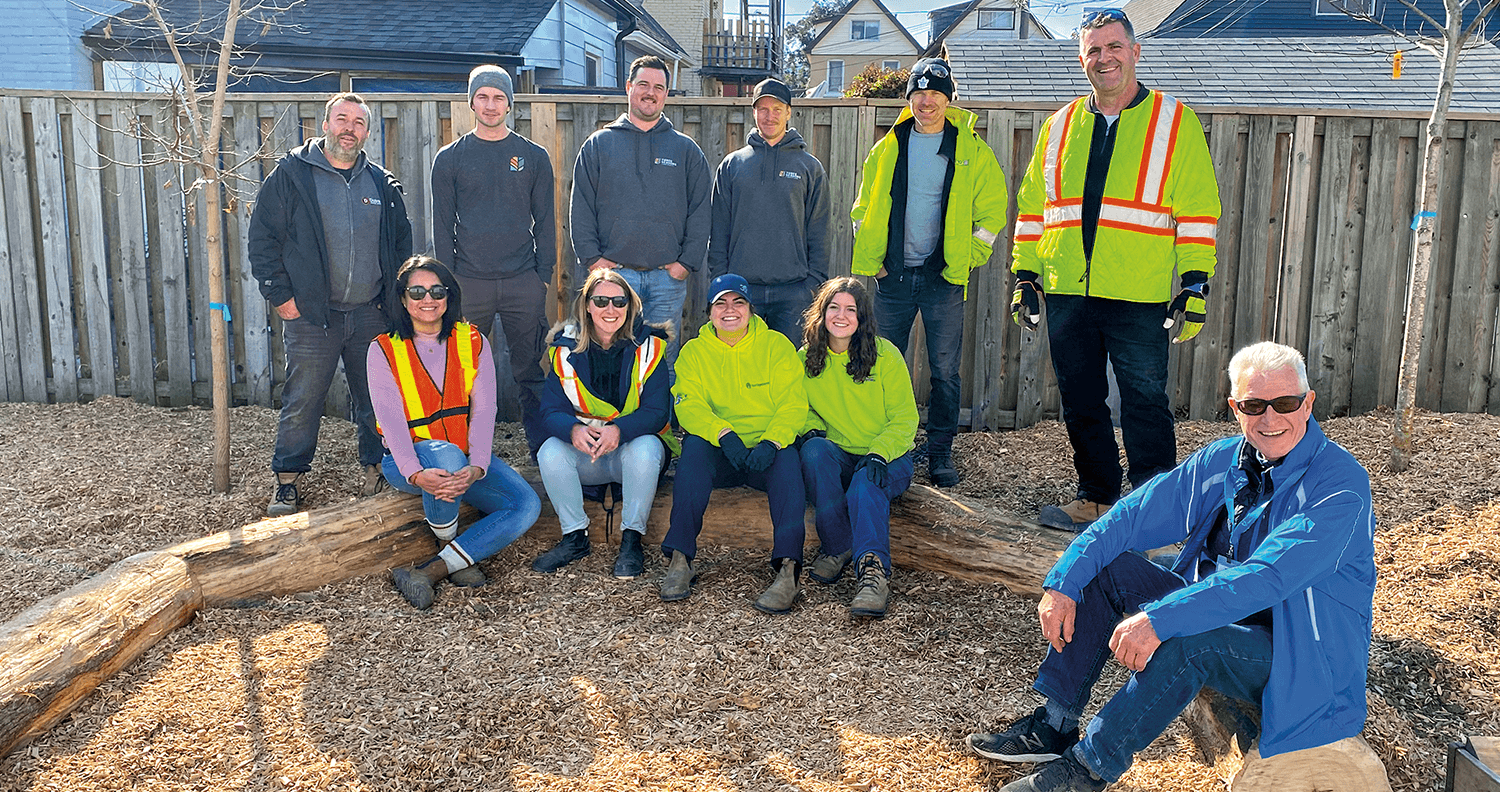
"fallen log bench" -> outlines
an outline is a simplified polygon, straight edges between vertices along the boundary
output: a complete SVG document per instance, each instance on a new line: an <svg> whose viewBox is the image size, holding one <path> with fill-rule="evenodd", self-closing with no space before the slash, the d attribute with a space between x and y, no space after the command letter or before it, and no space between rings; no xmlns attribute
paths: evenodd
<svg viewBox="0 0 1500 792"><path fill-rule="evenodd" d="M1392 792L1385 767L1368 743L1358 735L1326 745L1265 758L1260 755L1255 737L1259 732L1259 714L1255 709L1209 689L1204 689L1186 709L1182 717L1206 763L1218 768L1230 792Z"/></svg>
<svg viewBox="0 0 1500 792"><path fill-rule="evenodd" d="M251 524L123 559L103 572L30 607L0 627L0 756L6 755L58 723L94 689L204 607L240 606L382 571L431 556L438 548L423 519L420 498L390 491L377 496ZM892 559L902 567L943 572L968 581L998 582L1023 595L1037 596L1045 573L1071 540L1071 534L1039 526L917 484L892 505ZM705 545L769 549L772 533L764 495L751 489L716 490L711 499L701 537ZM665 482L658 492L650 519L648 541L659 541L669 520L671 485ZM555 514L548 507L532 530L555 536L559 530ZM540 490L539 478L533 467L521 472ZM477 514L466 505L459 518L467 525ZM592 529L602 535L599 520Z"/></svg>

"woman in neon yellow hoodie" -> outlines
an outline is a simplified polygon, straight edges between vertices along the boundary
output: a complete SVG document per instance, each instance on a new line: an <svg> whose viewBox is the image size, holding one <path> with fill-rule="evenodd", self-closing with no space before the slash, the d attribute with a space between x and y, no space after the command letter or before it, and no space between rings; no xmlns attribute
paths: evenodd
<svg viewBox="0 0 1500 792"><path fill-rule="evenodd" d="M676 416L685 434L676 474L669 530L660 547L670 562L659 591L662 601L683 600L691 594L697 538L712 488L747 484L767 492L774 531L772 566L776 573L774 581L755 603L757 609L771 614L789 611L800 592L798 581L805 535L805 499L800 464L794 442L807 415L807 402L798 355L789 339L770 329L753 313L748 282L737 274L724 274L711 281L708 294L710 324L703 327L697 337L683 345L676 364L677 379L673 387Z"/></svg>
<svg viewBox="0 0 1500 792"><path fill-rule="evenodd" d="M854 557L860 584L851 606L852 615L878 618L885 614L889 596L890 555L889 520L891 501L908 488L914 471L911 457L918 418L909 372L902 355L892 343L878 335L869 291L855 278L836 278L825 283L805 315L803 359L809 408L800 452L805 487L814 504L821 549L808 575L821 583L834 583Z"/></svg>

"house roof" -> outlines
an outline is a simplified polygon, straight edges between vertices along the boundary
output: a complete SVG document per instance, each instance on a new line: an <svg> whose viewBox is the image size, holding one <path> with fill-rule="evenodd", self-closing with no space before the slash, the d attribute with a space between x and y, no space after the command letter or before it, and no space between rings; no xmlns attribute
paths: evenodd
<svg viewBox="0 0 1500 792"><path fill-rule="evenodd" d="M850 0L838 14L826 22L823 28L806 47L807 51L812 51L843 18L861 0ZM894 25L896 30L900 32L912 45L915 50L920 53L924 48L899 21L895 14L890 11L881 0L870 0Z"/></svg>
<svg viewBox="0 0 1500 792"><path fill-rule="evenodd" d="M966 0L959 3L935 9L928 14L931 27L930 42L922 54L927 57L934 57L939 47L954 29L986 0ZM1027 9L1017 5L1014 9L1026 17L1034 28L1042 33L1043 38L1052 39L1051 32Z"/></svg>
<svg viewBox="0 0 1500 792"><path fill-rule="evenodd" d="M632 15L636 18L639 30L674 51L686 56L690 55L644 7L644 0L616 0L621 3L629 6Z"/></svg>
<svg viewBox="0 0 1500 792"><path fill-rule="evenodd" d="M1386 35L1369 37L1208 39L1153 39L1145 42L1137 73L1143 85L1169 93L1190 105L1345 109L1372 111L1430 111L1440 71L1438 60L1400 37ZM959 78L960 97L970 99L1064 103L1091 90L1078 64L1076 41L1021 40L1003 45L952 43L949 57ZM1500 49L1485 43L1468 50L1461 58L1450 109L1493 114L1500 105ZM1405 51L1402 78L1391 78L1393 52Z"/></svg>
<svg viewBox="0 0 1500 792"><path fill-rule="evenodd" d="M1184 4L1187 0L1129 0L1122 9L1130 21L1138 36L1144 37L1157 28Z"/></svg>

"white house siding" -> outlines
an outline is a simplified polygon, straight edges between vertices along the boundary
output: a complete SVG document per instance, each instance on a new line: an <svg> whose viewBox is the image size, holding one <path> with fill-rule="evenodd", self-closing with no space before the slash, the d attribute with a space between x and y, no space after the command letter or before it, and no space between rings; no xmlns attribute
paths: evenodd
<svg viewBox="0 0 1500 792"><path fill-rule="evenodd" d="M521 50L527 66L536 68L536 86L586 86L586 54L598 55L600 61L599 86L617 87L614 37L616 30L614 14L585 0L558 0Z"/></svg>
<svg viewBox="0 0 1500 792"><path fill-rule="evenodd" d="M859 0L844 16L833 23L833 27L809 53L810 76L809 85L816 85L828 78L828 62L836 60L844 63L844 86L847 90L850 81L871 63L879 65L889 60L898 60L903 68L910 68L915 62L919 53L910 40L897 29L895 21L870 0ZM864 22L878 22L880 27L878 40L850 38L855 21Z"/></svg>
<svg viewBox="0 0 1500 792"><path fill-rule="evenodd" d="M1012 41L1020 39L1024 23L1023 12L1014 5L1006 2L986 2L963 18L944 41L950 42L961 41L974 43ZM979 23L981 12L986 10L1007 11L1012 12L1014 24L1010 30L979 29Z"/></svg>
<svg viewBox="0 0 1500 792"><path fill-rule="evenodd" d="M82 32L94 16L67 0L0 0L0 88L74 90L93 88L93 73L90 59L80 40Z"/></svg>

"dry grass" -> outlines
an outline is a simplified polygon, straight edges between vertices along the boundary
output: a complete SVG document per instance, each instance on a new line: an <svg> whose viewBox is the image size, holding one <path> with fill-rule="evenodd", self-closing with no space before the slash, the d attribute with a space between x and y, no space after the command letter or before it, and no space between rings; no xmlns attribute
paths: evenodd
<svg viewBox="0 0 1500 792"><path fill-rule="evenodd" d="M853 583L813 588L792 615L766 618L748 606L769 579L763 554L704 548L702 580L689 601L667 607L655 598L656 557L642 580L623 582L608 576L613 554L603 550L551 577L531 573L528 561L556 539L539 530L484 564L493 582L474 592L442 588L436 607L423 614L410 610L378 575L240 609L211 609L170 635L36 743L0 761L0 790L635 790L984 790L1002 786L1015 772L964 753L963 734L996 726L1036 704L1027 686L1040 654L1030 603L1003 590L919 573L898 573L892 613L879 623L852 622L846 614ZM1440 789L1443 745L1462 734L1500 733L1500 562L1500 417L1423 415L1413 468L1397 476L1382 470L1389 415L1329 421L1325 428L1372 468L1381 528L1369 739L1386 760L1397 790ZM0 503L0 619L74 584L128 555L258 519L266 498L275 413L254 407L234 410L233 494L208 494L211 423L207 412L150 409L108 398L89 405L0 405L0 461L10 473ZM959 438L964 494L1022 514L1071 494L1071 465L1062 426L1051 423L1023 431ZM1175 728L1150 748L1118 789L1175 791L1223 788ZM314 507L351 498L357 485L351 426L329 420L308 485ZM1230 424L1187 422L1178 427L1183 453L1234 430ZM501 430L498 453L515 459L521 445Z"/></svg>

